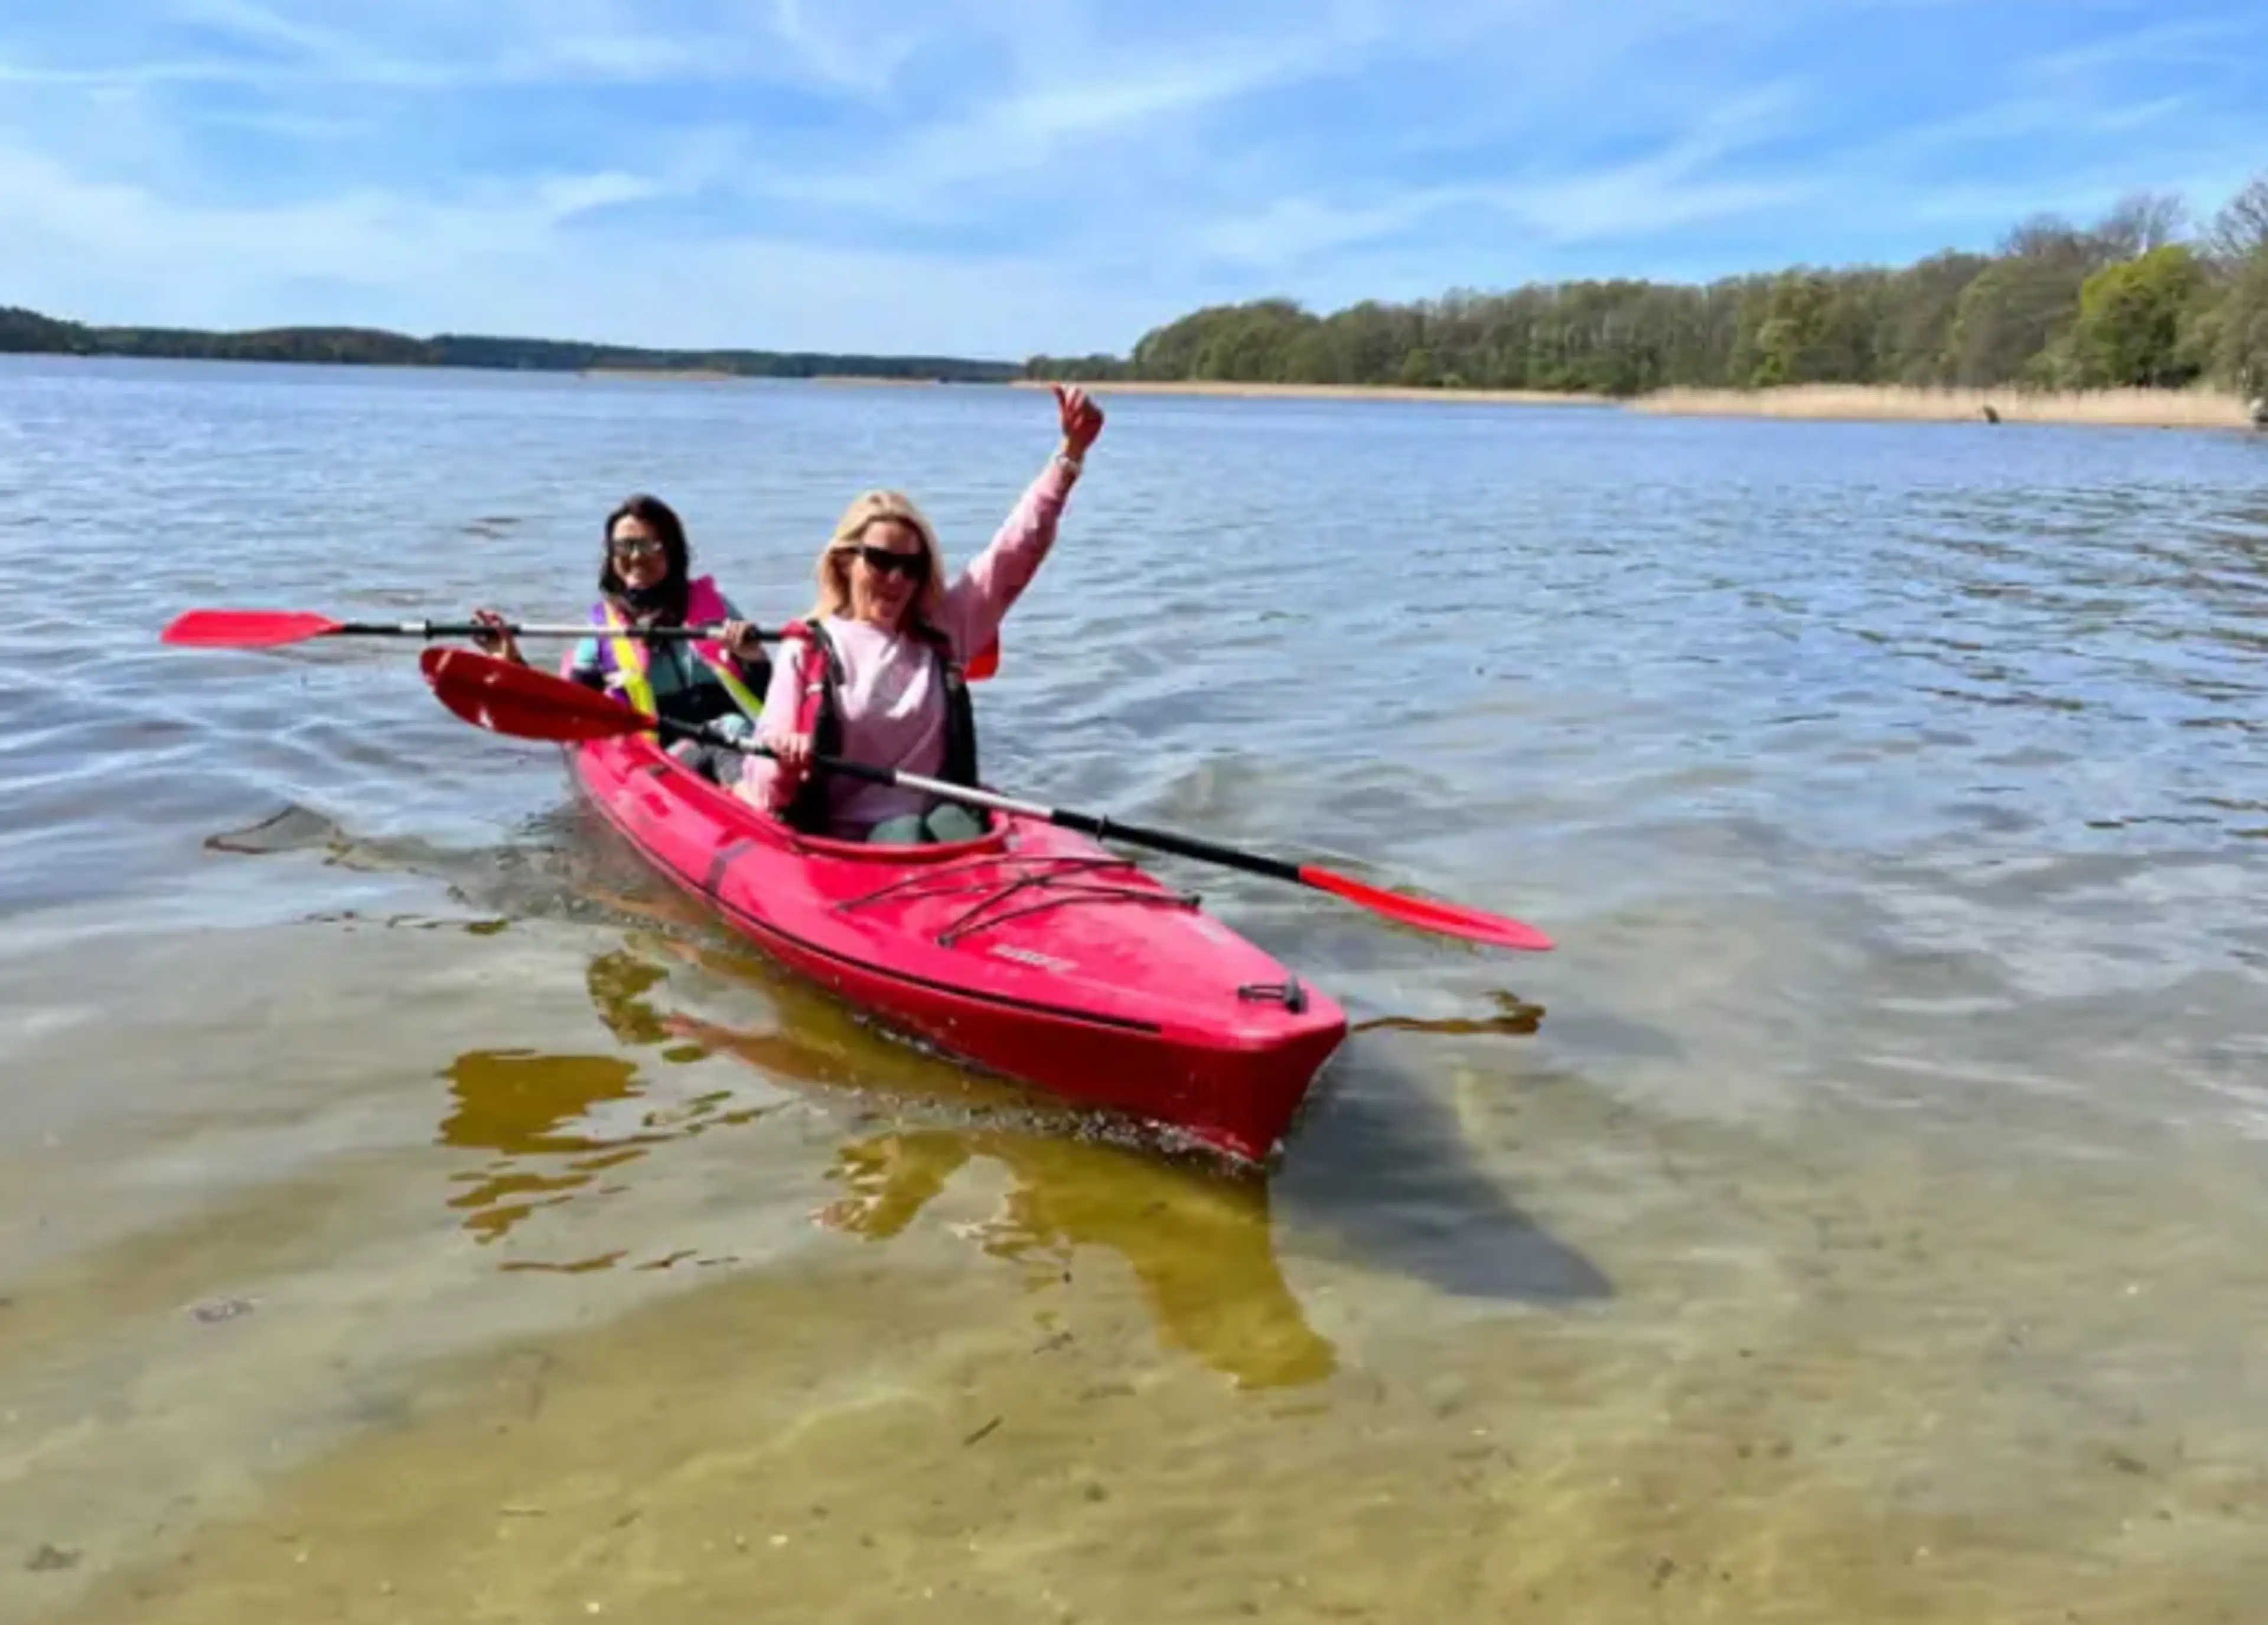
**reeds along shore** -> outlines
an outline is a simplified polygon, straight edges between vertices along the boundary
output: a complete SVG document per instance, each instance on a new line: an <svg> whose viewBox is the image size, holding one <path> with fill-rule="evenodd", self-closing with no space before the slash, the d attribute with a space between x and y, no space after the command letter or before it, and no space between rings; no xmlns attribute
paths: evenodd
<svg viewBox="0 0 2268 1625"><path fill-rule="evenodd" d="M1614 408L1650 415L1760 417L1807 421L1967 422L2195 429L2268 428L2268 404L2223 390L2136 388L2063 392L1842 385L1783 386L1749 389L1671 388L1624 400L1586 393L1209 380L1097 380L1083 385L1099 395L1419 402ZM734 381L737 375L722 372L593 368L584 376ZM889 388L938 386L935 379L822 375L805 380L818 385ZM1042 389L1054 380L1019 378L1014 388Z"/></svg>
<svg viewBox="0 0 2268 1625"><path fill-rule="evenodd" d="M1646 414L1766 417L1800 420L2026 423L2084 425L2224 429L2268 426L2268 403L2249 402L2231 392L2192 389L2129 389L2061 392L1958 389L1840 385L1786 386L1749 390L1676 388L1619 401L1597 395L1533 391L1294 384L1101 380L1084 383L1099 395L1142 394L1211 396L1417 401L1547 405L1611 406ZM1017 388L1046 388L1046 380L1019 380Z"/></svg>
<svg viewBox="0 0 2268 1625"><path fill-rule="evenodd" d="M2243 428L2254 425L2256 408L2232 392L2140 388L2077 392L2039 392L1819 385L1742 390L1671 389L1638 398L1631 406L1639 412L1670 415L1763 417L1805 420L1971 421L2177 428Z"/></svg>

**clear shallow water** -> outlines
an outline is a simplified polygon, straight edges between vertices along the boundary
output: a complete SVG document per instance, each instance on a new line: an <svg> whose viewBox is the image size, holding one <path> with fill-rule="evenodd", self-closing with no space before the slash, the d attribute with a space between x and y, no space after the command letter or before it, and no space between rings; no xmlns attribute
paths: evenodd
<svg viewBox="0 0 2268 1625"><path fill-rule="evenodd" d="M344 644L262 657L161 649L157 627L196 602L452 617L475 602L563 619L586 602L599 515L631 487L663 491L742 606L770 619L804 607L811 553L852 491L881 481L915 491L965 558L1050 444L1045 395L34 361L0 366L0 1620L815 1618L1286 1618L2247 1620L2268 1574L2268 1264L2267 446L2236 437L1982 426L1778 425L1491 408L1122 399L983 702L992 774L1020 790L1356 867L1540 922L1561 951L1514 960L1387 929L1320 898L1211 870L1180 871L1227 920L1344 999L1359 1025L1270 1181L1232 1180L1097 1139L1060 1112L888 1042L725 939L591 826L550 754L466 729L431 701L405 646Z"/></svg>

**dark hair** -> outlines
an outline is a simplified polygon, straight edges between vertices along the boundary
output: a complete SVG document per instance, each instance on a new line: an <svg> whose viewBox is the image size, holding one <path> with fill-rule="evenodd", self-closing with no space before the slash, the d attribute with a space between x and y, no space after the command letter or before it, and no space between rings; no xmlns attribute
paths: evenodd
<svg viewBox="0 0 2268 1625"><path fill-rule="evenodd" d="M636 517L651 528L662 543L668 573L653 592L660 605L659 622L665 624L682 624L686 616L689 594L688 548L683 526L677 513L662 499L646 493L635 493L626 498L607 518L602 532L602 550L599 590L627 612L626 587L615 571L612 547L613 532L617 523L625 517Z"/></svg>

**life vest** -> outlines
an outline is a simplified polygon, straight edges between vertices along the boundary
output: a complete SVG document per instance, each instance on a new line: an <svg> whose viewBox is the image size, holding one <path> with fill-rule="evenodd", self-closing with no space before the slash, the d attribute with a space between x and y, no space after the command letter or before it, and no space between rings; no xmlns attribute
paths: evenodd
<svg viewBox="0 0 2268 1625"><path fill-rule="evenodd" d="M798 621L783 627L784 641L802 646L796 675L799 677L796 730L812 737L814 756L842 756L841 692L846 676L839 653L820 623ZM938 661L946 706L945 761L936 778L953 784L978 787L978 756L974 710L964 670L945 636L926 629L912 629L909 634L929 644ZM828 818L828 797L822 773L815 770L800 786L779 817L792 828L806 834L824 834ZM815 675L811 668L814 654L821 661Z"/></svg>
<svg viewBox="0 0 2268 1625"><path fill-rule="evenodd" d="M608 673L608 686L621 692L633 708L648 715L659 715L650 676L651 647L644 639L618 634L602 640L601 668ZM714 639L695 640L692 649L741 712L753 722L762 710L762 699L737 675L731 658ZM730 619L728 608L711 577L702 576L689 582L685 617L689 625ZM593 607L593 624L621 633L629 625L611 600Z"/></svg>

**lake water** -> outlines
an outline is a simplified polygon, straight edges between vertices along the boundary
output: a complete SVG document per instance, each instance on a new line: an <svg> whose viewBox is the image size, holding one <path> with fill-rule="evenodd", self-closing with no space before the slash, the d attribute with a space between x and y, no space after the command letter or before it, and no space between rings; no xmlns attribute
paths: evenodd
<svg viewBox="0 0 2268 1625"><path fill-rule="evenodd" d="M1306 890L1186 868L1218 913L1346 1003L1357 1025L1269 1179L1237 1179L1127 1146L882 1036L748 953L639 867L572 800L556 752L467 728L431 700L406 643L331 643L259 656L161 648L157 629L190 605L279 605L357 616L581 615L605 510L640 486L680 506L703 565L761 619L805 608L811 557L850 494L874 482L915 492L966 559L1053 443L1045 395L18 359L0 375L0 1621L2252 1621L2268 1570L2268 440L2194 432L1661 420L1598 410L1121 397L983 703L990 773L1011 789L1322 861L1535 920L1560 951L1515 957L1398 931Z"/></svg>

